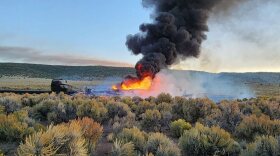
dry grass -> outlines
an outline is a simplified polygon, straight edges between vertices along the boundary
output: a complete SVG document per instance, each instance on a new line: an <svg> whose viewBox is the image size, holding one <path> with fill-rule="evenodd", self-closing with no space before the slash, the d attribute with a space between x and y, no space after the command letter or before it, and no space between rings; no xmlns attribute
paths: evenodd
<svg viewBox="0 0 280 156"><path fill-rule="evenodd" d="M4 89L25 90L50 90L51 79L37 78L29 78L16 76L12 77L2 76L4 77L0 77L0 89ZM280 84L270 84L252 83L248 83L245 85L248 85L254 92L256 96L279 96L280 94ZM104 81L100 80L86 81L80 81L76 80L78 81L68 81L69 84L77 88L81 88L84 86L92 86L100 84Z"/></svg>
<svg viewBox="0 0 280 156"><path fill-rule="evenodd" d="M250 88L254 91L257 96L279 96L280 94L280 84L265 84L255 83L251 83L253 84L248 84Z"/></svg>
<svg viewBox="0 0 280 156"><path fill-rule="evenodd" d="M53 81L50 79L38 78L34 78L16 77L5 77L5 76L0 78L0 89L25 90L50 90L51 81ZM69 84L72 85L77 88L80 88L84 86L91 86L99 84L103 81L99 80L95 80L93 81L68 81Z"/></svg>

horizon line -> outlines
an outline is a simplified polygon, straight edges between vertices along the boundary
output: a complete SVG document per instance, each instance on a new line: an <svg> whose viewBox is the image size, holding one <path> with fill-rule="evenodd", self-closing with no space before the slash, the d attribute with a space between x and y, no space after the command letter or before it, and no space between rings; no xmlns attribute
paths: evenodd
<svg viewBox="0 0 280 156"><path fill-rule="evenodd" d="M85 65L79 65L63 64L51 64L35 63L18 62L0 62L0 64L22 64L33 65L37 65L54 66L60 66L77 67L104 67L121 68L130 68L134 69L135 68L131 65L132 66L120 66L104 65L89 65L91 64ZM279 72L273 71L249 71L243 72L229 71L225 71L215 72L199 70L185 69L169 69L167 70L180 71L186 71L201 72L217 74L222 73L280 73L280 70Z"/></svg>

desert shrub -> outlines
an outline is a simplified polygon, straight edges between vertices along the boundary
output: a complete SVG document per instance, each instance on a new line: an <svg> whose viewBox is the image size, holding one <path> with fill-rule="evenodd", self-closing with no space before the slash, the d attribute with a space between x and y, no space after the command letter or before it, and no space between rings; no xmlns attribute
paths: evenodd
<svg viewBox="0 0 280 156"><path fill-rule="evenodd" d="M124 97L121 99L121 103L122 102L126 104L131 107L135 105L135 104L132 99L131 97L127 96L128 97Z"/></svg>
<svg viewBox="0 0 280 156"><path fill-rule="evenodd" d="M25 139L24 143L21 143L17 150L17 152L19 156L31 155L65 155L82 156L86 156L88 152L88 150L86 147L86 140L83 138L82 133L82 129L80 125L76 122L72 122L69 124L62 124L55 126L52 125L48 127L47 131L40 131L31 135L30 135Z"/></svg>
<svg viewBox="0 0 280 156"><path fill-rule="evenodd" d="M159 112L161 113L160 128L161 131L165 131L170 129L170 124L172 119L172 115L170 111L161 111L163 112Z"/></svg>
<svg viewBox="0 0 280 156"><path fill-rule="evenodd" d="M260 109L262 113L268 116L272 119L280 119L280 110L279 103L280 101L276 101L278 100L275 98L270 98L266 99L262 98L257 98L255 105Z"/></svg>
<svg viewBox="0 0 280 156"><path fill-rule="evenodd" d="M180 150L176 145L176 144L171 141L168 137L161 133L151 133L148 138L148 140L146 146L146 151L147 153L151 153L155 155L170 156L178 156L182 154L180 154Z"/></svg>
<svg viewBox="0 0 280 156"><path fill-rule="evenodd" d="M134 151L134 146L132 142L124 143L121 141L116 139L114 142L112 152L110 155L113 156L136 156L135 152Z"/></svg>
<svg viewBox="0 0 280 156"><path fill-rule="evenodd" d="M55 104L51 106L50 111L51 112L47 113L47 119L49 123L53 123L58 124L64 122L68 122L69 120L69 119L66 113L65 106L61 101L57 101L57 103L55 103Z"/></svg>
<svg viewBox="0 0 280 156"><path fill-rule="evenodd" d="M76 104L70 99L65 99L61 101L64 105L64 110L66 115L68 119L68 120L72 120L76 118L77 118L77 104Z"/></svg>
<svg viewBox="0 0 280 156"><path fill-rule="evenodd" d="M204 125L209 127L214 126L216 126L221 124L221 119L222 121L221 116L222 118L223 114L221 110L217 108L213 108L210 113L211 114L209 114L199 121Z"/></svg>
<svg viewBox="0 0 280 156"><path fill-rule="evenodd" d="M256 115L253 115L245 117L244 118L240 124L238 126L236 130L237 132L237 136L242 139L245 139L251 141L257 136L260 135L267 135L276 136L280 135L280 120L270 120L270 118L268 116L262 115L259 117L256 116Z"/></svg>
<svg viewBox="0 0 280 156"><path fill-rule="evenodd" d="M151 103L151 102L143 100L144 101L139 102L139 103L135 109L135 111L136 115L140 115L144 113L145 113L146 110L150 109L154 109L156 105L154 104L156 103Z"/></svg>
<svg viewBox="0 0 280 156"><path fill-rule="evenodd" d="M172 104L164 102L160 103L155 107L155 108L161 112L166 112L169 111L167 112L171 111L172 108Z"/></svg>
<svg viewBox="0 0 280 156"><path fill-rule="evenodd" d="M85 101L81 103L78 107L77 112L77 116L82 118L83 117L90 117L94 119L96 121L101 122L106 118L107 114L107 110L103 104L94 100L90 100L92 101Z"/></svg>
<svg viewBox="0 0 280 156"><path fill-rule="evenodd" d="M156 131L160 130L160 123L162 116L161 118L161 113L157 110L146 110L146 111L143 115L142 114L143 118L141 122L141 124L142 128L148 131Z"/></svg>
<svg viewBox="0 0 280 156"><path fill-rule="evenodd" d="M117 122L114 122L112 126L113 130L113 133L116 134L120 133L122 131L123 127L120 122L116 121Z"/></svg>
<svg viewBox="0 0 280 156"><path fill-rule="evenodd" d="M260 116L262 113L261 109L259 109L259 107L255 105L255 102L254 102L250 100L251 101L247 101L245 102L239 103L240 111L242 114L248 116L254 114L258 116Z"/></svg>
<svg viewBox="0 0 280 156"><path fill-rule="evenodd" d="M181 155L181 151L180 150L177 146L178 145L173 144L172 145L164 147L165 146L160 146L158 149L157 154L156 152L156 156L179 156Z"/></svg>
<svg viewBox="0 0 280 156"><path fill-rule="evenodd" d="M171 95L167 93L162 93L158 95L156 99L156 103L159 104L164 102L167 103L171 104L173 101L173 99Z"/></svg>
<svg viewBox="0 0 280 156"><path fill-rule="evenodd" d="M141 153L145 153L144 152L145 145L147 141L147 134L144 132L143 132L137 128L135 127L129 129L127 128L123 129L121 133L119 134L118 134L117 138L122 141L126 143L131 142L135 145L135 150L137 150L141 152Z"/></svg>
<svg viewBox="0 0 280 156"><path fill-rule="evenodd" d="M197 123L195 127L189 130L184 132L184 133L179 140L179 144L183 155L198 155L196 156L205 155L236 155L240 152L240 148L239 144L232 139L229 133L222 129L218 127L205 127L201 124Z"/></svg>
<svg viewBox="0 0 280 156"><path fill-rule="evenodd" d="M162 130L168 130L169 128L170 123L173 117L171 112L170 112L172 108L172 104L164 102L161 103L157 105L156 105L155 109L159 111L160 112L162 117L160 121L161 129Z"/></svg>
<svg viewBox="0 0 280 156"><path fill-rule="evenodd" d="M4 106L0 106L0 114L3 114L5 110L5 107Z"/></svg>
<svg viewBox="0 0 280 156"><path fill-rule="evenodd" d="M47 99L42 101L37 105L35 105L32 109L30 113L33 118L38 120L41 121L46 121L47 119L48 113L52 112L51 111L51 109L52 105L56 105L59 101L50 99Z"/></svg>
<svg viewBox="0 0 280 156"><path fill-rule="evenodd" d="M242 151L241 156L279 156L280 150L280 146L276 138L275 138L271 136L258 136L254 142L250 144L248 144L246 150Z"/></svg>
<svg viewBox="0 0 280 156"><path fill-rule="evenodd" d="M45 99L48 99L49 98L49 94L41 94L37 95L39 94L35 95L25 94L21 99L22 105L25 106L33 107L33 106L38 104Z"/></svg>
<svg viewBox="0 0 280 156"><path fill-rule="evenodd" d="M28 126L28 125L24 120L27 115L27 112L17 112L8 115L0 114L0 140L5 141L18 141L22 140L25 136L34 132L34 129Z"/></svg>
<svg viewBox="0 0 280 156"><path fill-rule="evenodd" d="M155 156L151 153L147 153L143 156Z"/></svg>
<svg viewBox="0 0 280 156"><path fill-rule="evenodd" d="M5 110L4 108L4 111L9 114L10 113L14 113L12 112L19 111L22 107L22 106L16 95L12 95L14 96L5 97L1 97L0 100L0 106L4 106Z"/></svg>
<svg viewBox="0 0 280 156"><path fill-rule="evenodd" d="M110 103L106 105L107 111L108 109L108 117L111 118L115 118L113 117L117 116L121 118L127 116L128 112L130 112L130 107L129 109L128 105L125 104L120 102L116 102L114 103Z"/></svg>
<svg viewBox="0 0 280 156"><path fill-rule="evenodd" d="M135 96L132 98L132 100L136 105L140 104L138 103L144 100L140 97L136 96Z"/></svg>
<svg viewBox="0 0 280 156"><path fill-rule="evenodd" d="M218 123L220 127L232 133L234 132L237 125L241 122L242 118L242 114L239 107L238 103L236 102L222 101L219 106L219 110L220 109L222 114L221 115L218 119Z"/></svg>
<svg viewBox="0 0 280 156"><path fill-rule="evenodd" d="M120 132L125 128L131 128L138 125L138 121L137 123L135 119L135 114L131 112L128 112L127 116L120 118L117 116L112 120L113 122L113 132L116 134Z"/></svg>
<svg viewBox="0 0 280 156"><path fill-rule="evenodd" d="M61 100L57 99L45 99L38 104L33 107L30 113L32 117L40 121L48 121L49 123L53 123L58 124L63 122L67 122L70 120L75 118L76 116L75 114L74 116L72 110L74 109L73 106L72 106L67 103L67 105L64 104Z"/></svg>
<svg viewBox="0 0 280 156"><path fill-rule="evenodd" d="M107 141L111 143L113 142L115 137L114 133L109 133L106 138Z"/></svg>
<svg viewBox="0 0 280 156"><path fill-rule="evenodd" d="M190 124L184 120L182 119L178 119L180 120L173 121L171 124L170 128L173 136L178 138L182 135L185 130L188 130L192 128L191 124Z"/></svg>
<svg viewBox="0 0 280 156"><path fill-rule="evenodd" d="M96 146L102 135L103 131L103 127L98 123L93 121L93 119L86 117L82 119L74 120L70 121L70 125L72 123L78 124L81 128L82 134L83 136L86 140L88 148L90 152L90 153L94 153Z"/></svg>
<svg viewBox="0 0 280 156"><path fill-rule="evenodd" d="M101 103L105 105L109 103L110 102L116 102L111 98L113 97L103 96L96 96L98 97L94 97L94 98L96 101Z"/></svg>
<svg viewBox="0 0 280 156"><path fill-rule="evenodd" d="M151 103L156 103L157 98L152 96L149 97L144 99L146 100L144 101L147 101Z"/></svg>
<svg viewBox="0 0 280 156"><path fill-rule="evenodd" d="M175 104L172 107L172 113L176 119L182 118L189 122L194 123L198 121L200 119L204 119L207 115L211 114L211 110L218 107L212 101L208 99L190 99L178 98L178 96L175 100Z"/></svg>

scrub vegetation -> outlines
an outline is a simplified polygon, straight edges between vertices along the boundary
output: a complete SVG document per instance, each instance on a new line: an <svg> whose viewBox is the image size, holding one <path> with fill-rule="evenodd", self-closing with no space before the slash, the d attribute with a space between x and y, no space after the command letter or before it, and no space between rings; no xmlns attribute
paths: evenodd
<svg viewBox="0 0 280 156"><path fill-rule="evenodd" d="M161 94L157 97L152 97L144 99L137 97L91 97L80 94L72 96L62 94L44 94L34 95L26 94L22 95L7 93L2 93L0 97L0 155L17 155L21 156L32 155L66 155L81 156L85 155L140 156L179 156L192 155L196 156L209 155L240 155L244 156L265 155L277 156L280 152L280 97L261 97L248 99L226 100L216 103L208 99L189 99L182 97L173 97L168 94Z"/></svg>

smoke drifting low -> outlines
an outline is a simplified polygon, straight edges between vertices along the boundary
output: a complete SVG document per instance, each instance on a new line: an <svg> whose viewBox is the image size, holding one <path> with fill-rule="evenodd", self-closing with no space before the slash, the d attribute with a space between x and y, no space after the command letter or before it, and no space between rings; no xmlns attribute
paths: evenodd
<svg viewBox="0 0 280 156"><path fill-rule="evenodd" d="M154 22L150 24L144 24L140 25L140 33L135 35L128 35L126 44L128 48L134 55L142 54L143 58L136 64L137 76L141 79L146 76L149 75L153 77L162 69L182 60L189 57L198 57L200 53L200 48L203 41L207 38L205 33L208 29L207 21L211 12L214 8L218 12L221 10L227 10L229 7L245 0L240 0L236 1L232 0L180 0L142 0L143 6L146 7L154 7L155 10L154 15Z"/></svg>
<svg viewBox="0 0 280 156"><path fill-rule="evenodd" d="M239 82L235 82L231 77L227 77L222 74L215 74L203 72L187 71L179 71L173 70L163 69L156 75L153 81L153 85L152 85L150 90L136 90L129 92L125 92L125 96L139 96L145 98L152 96L156 97L157 96L162 93L168 93L173 96L185 96L191 98L203 98L207 97L211 99L216 102L225 99L237 99L250 98L255 96L254 94L248 86L246 86Z"/></svg>
<svg viewBox="0 0 280 156"><path fill-rule="evenodd" d="M35 49L27 47L18 47L0 46L0 54L2 61L11 62L18 62L41 63L51 64L68 65L80 65L84 66L89 65L100 65L105 66L126 67L132 67L130 66L132 65L123 63L105 60L102 60L79 55L80 56L75 56L63 53L53 54L43 53L42 51Z"/></svg>

